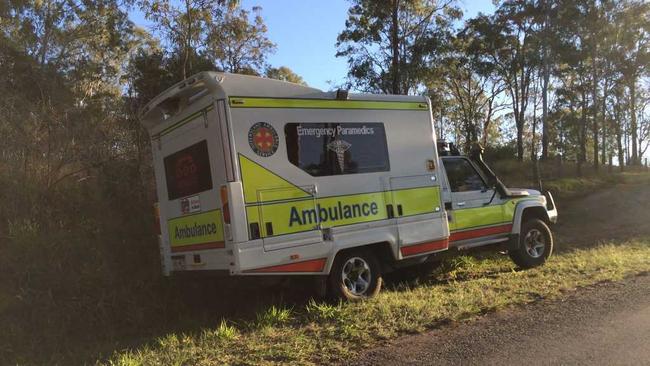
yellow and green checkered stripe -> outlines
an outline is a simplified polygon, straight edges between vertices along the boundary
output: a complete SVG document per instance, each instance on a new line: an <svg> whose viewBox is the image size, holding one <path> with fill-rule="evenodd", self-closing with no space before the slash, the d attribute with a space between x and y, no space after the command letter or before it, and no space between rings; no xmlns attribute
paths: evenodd
<svg viewBox="0 0 650 366"><path fill-rule="evenodd" d="M425 111L429 110L428 104L424 102L378 101L348 100L316 99L299 99L277 98L241 97L234 96L229 98L229 104L231 108L284 108L289 109L293 108L312 109L359 109L382 110L402 110Z"/></svg>

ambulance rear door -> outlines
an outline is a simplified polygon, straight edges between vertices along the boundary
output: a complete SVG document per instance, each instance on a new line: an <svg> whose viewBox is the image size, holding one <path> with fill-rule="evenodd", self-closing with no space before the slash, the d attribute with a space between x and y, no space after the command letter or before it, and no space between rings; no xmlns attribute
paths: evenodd
<svg viewBox="0 0 650 366"><path fill-rule="evenodd" d="M156 135L153 141L156 167L155 166L161 216L167 223L162 225L163 235L167 240L174 270L209 269L228 269L228 260L225 255L208 254L187 259L185 254L200 253L210 250L225 253L224 228L219 190L220 186L227 182L226 163L224 157L224 146L220 124L220 114L215 110L224 104L207 102L197 106L193 105L183 112Z"/></svg>

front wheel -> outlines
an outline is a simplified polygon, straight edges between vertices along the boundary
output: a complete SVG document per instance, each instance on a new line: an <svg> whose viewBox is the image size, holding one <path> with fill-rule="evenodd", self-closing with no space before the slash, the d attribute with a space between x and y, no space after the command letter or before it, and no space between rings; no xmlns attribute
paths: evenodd
<svg viewBox="0 0 650 366"><path fill-rule="evenodd" d="M517 249L508 251L511 258L519 267L526 269L535 267L544 264L553 252L553 237L550 229L546 223L539 219L532 219L525 222L522 226Z"/></svg>
<svg viewBox="0 0 650 366"><path fill-rule="evenodd" d="M379 264L375 256L366 251L355 251L345 252L338 255L333 266L328 279L330 294L336 299L341 299L349 301L356 301L375 296L380 291L383 281Z"/></svg>

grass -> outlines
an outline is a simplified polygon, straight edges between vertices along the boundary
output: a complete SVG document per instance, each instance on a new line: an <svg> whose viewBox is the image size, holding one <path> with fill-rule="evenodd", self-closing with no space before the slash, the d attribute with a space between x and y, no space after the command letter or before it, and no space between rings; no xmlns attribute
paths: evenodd
<svg viewBox="0 0 650 366"><path fill-rule="evenodd" d="M428 280L416 285L400 284L382 292L377 298L362 303L334 304L312 301L300 309L273 307L259 313L255 322L221 323L216 329L184 334L170 334L160 338L156 343L115 353L106 363L113 365L147 365L168 364L172 365L277 364L320 364L347 360L356 355L357 350L379 345L381 341L402 335L422 332L447 322L470 318L483 313L547 298L557 298L567 291L605 281L614 281L650 270L650 238L615 245L609 244L586 250L579 250L555 256L543 267L526 271L517 271L508 258L496 254L481 258L464 256L451 259Z"/></svg>
<svg viewBox="0 0 650 366"><path fill-rule="evenodd" d="M430 328L438 323L476 314L470 307L455 315L444 308L455 305L447 294L456 291L454 283L476 283L487 288L478 295L492 296L494 282L480 282L500 278L513 269L502 258L494 262L462 257L450 261L435 279L450 282L444 285L429 281L417 286L402 284L382 293L379 299L363 305L371 308L359 310L357 305L338 305L306 300L313 286L283 288L257 285L253 291L226 281L204 278L188 281L162 278L151 204L152 182L141 178L137 163L118 161L102 167L89 180L66 182L52 191L44 191L37 181L20 181L0 173L0 199L3 203L0 218L0 364L92 364L96 359L117 364L151 364L166 356L166 364L183 363L190 364L314 362L343 359L349 355L348 341L375 344L382 339ZM568 174L553 176L547 166L544 178L565 177L557 185L559 192L568 192L567 197L612 186L601 177L598 184L567 179ZM529 183L515 183L518 176L530 183L528 166L517 163L504 163L508 169L497 170L508 185L515 187L535 187ZM629 171L614 178L625 183L650 184L650 174L633 173ZM421 292L446 299L442 305L433 301L407 300ZM501 305L489 304L480 306L483 312ZM410 303L399 304L394 296ZM572 169L567 165L563 172L570 173Z"/></svg>

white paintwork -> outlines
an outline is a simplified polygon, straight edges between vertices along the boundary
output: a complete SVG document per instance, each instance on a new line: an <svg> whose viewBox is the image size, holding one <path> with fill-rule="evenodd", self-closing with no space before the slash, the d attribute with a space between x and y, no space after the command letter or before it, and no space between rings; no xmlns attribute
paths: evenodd
<svg viewBox="0 0 650 366"><path fill-rule="evenodd" d="M152 136L152 147L160 207L161 237L160 246L166 275L173 267L172 256L183 256L188 264L184 270L228 270L231 275L259 275L246 270L282 265L311 259L328 258L322 275L329 273L336 253L343 249L377 243L388 243L395 260L401 260L400 246L438 240L450 236L444 203L448 198L458 205L459 197L452 197L436 149L434 125L430 112L407 110L229 108L228 96L335 100L335 93L270 79L204 71L168 89L145 106L139 115ZM331 228L331 240L324 240L320 230L250 241L238 155L243 155L296 185L312 189L316 198L431 185L441 187L441 206L434 213ZM283 125L293 123L351 122L384 122L390 159L390 171L374 173L313 177L288 162ZM202 139L207 139L213 180L213 189L198 194L203 212L221 207L219 186L227 184L231 224L227 229L225 248L171 254L166 222L170 219L181 216L178 200L167 200L167 189L164 173L163 158ZM271 157L260 157L252 152L248 143L248 131L257 121L271 124L279 134L279 148ZM430 104L428 98L420 96L350 94L348 100L417 102ZM208 107L213 107L206 114L168 133L161 133L185 118ZM481 205L493 195L489 190L466 198L473 205ZM180 107L174 112L165 107L173 98ZM439 162L434 172L426 170L428 160ZM193 254L200 254L201 262L192 266ZM514 232L519 229L516 219Z"/></svg>

